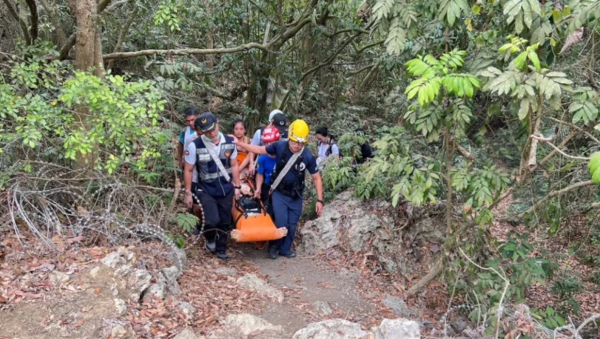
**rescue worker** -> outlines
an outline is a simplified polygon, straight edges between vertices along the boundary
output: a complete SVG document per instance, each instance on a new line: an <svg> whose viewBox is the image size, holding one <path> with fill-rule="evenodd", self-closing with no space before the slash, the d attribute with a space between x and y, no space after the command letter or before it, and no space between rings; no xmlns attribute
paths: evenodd
<svg viewBox="0 0 600 339"><path fill-rule="evenodd" d="M191 106L184 109L184 118L186 122L187 126L184 130L180 132L179 141L177 148L177 155L179 163L179 167L183 170L185 162L185 156L184 152L188 144L192 141L197 137L194 124L198 114L197 107Z"/></svg>
<svg viewBox="0 0 600 339"><path fill-rule="evenodd" d="M219 133L219 124L215 115L210 112L204 112L195 120L195 129L202 135L189 144L186 150L184 175L185 191L186 189L185 203L190 208L193 203L193 194L198 198L203 209L206 230L204 234L206 241L205 248L210 252L216 253L217 258L224 260L229 259L226 252L227 246L228 233L232 220L231 210L234 196L239 199L241 187L236 148L234 144L234 138ZM192 191L192 175L195 167L198 172L197 190Z"/></svg>
<svg viewBox="0 0 600 339"><path fill-rule="evenodd" d="M289 233L283 238L269 243L269 257L275 259L279 256L292 258L297 255L291 249L295 236L298 221L302 213L305 171L308 170L313 179L317 194L316 213L320 215L324 205L323 197L322 180L318 170L316 160L312 153L305 146L309 133L309 127L304 120L296 120L289 127L288 134L289 140L276 142L267 146L248 145L235 140L235 143L256 154L269 154L275 156L276 168L272 177L271 196L275 217L275 224L278 228L286 227Z"/></svg>
<svg viewBox="0 0 600 339"><path fill-rule="evenodd" d="M287 139L287 131L286 126L287 120L284 114L281 110L275 109L269 115L269 126L275 126L279 131L282 139ZM260 146L264 146L262 139L262 135L264 128L259 128L261 129L256 130L251 143L253 145Z"/></svg>
<svg viewBox="0 0 600 339"><path fill-rule="evenodd" d="M274 221L275 217L273 211L272 202L270 196L270 192L272 180L272 175L276 166L276 159L275 155L269 154L264 154L259 156L257 160L256 181L255 198L261 199L268 213ZM280 131L272 126L268 126L263 130L262 139L265 145L267 147L280 139Z"/></svg>

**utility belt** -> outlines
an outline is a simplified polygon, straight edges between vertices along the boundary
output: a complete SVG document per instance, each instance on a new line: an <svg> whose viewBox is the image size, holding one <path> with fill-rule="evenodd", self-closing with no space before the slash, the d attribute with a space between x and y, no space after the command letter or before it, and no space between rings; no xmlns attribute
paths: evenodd
<svg viewBox="0 0 600 339"><path fill-rule="evenodd" d="M304 186L303 184L298 183L298 181L295 181L294 184L288 185L280 185L274 190L286 196L290 197L294 199L301 197L303 192Z"/></svg>

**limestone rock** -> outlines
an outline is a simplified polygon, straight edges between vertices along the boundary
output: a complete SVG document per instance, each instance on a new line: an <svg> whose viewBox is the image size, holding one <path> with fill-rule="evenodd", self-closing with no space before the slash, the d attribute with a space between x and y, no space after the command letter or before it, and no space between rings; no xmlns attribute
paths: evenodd
<svg viewBox="0 0 600 339"><path fill-rule="evenodd" d="M186 319L191 320L196 311L195 307L191 304L187 302L180 302L177 307L181 310L184 315L185 315Z"/></svg>
<svg viewBox="0 0 600 339"><path fill-rule="evenodd" d="M90 276L93 278L97 278L98 274L100 270L100 267L98 266L90 270Z"/></svg>
<svg viewBox="0 0 600 339"><path fill-rule="evenodd" d="M152 298L164 299L165 297L165 285L161 283L157 283L150 285L150 286L146 291L144 295L144 301L146 301Z"/></svg>
<svg viewBox="0 0 600 339"><path fill-rule="evenodd" d="M249 314L240 314L236 315L228 315L226 319L226 325L230 330L233 329L237 330L242 335L247 336L259 334L263 337L268 334L265 332L270 332L271 335L275 334L279 334L283 332L282 326L276 326L259 317Z"/></svg>
<svg viewBox="0 0 600 339"><path fill-rule="evenodd" d="M108 267L115 268L118 266L125 264L125 260L122 258L120 254L116 252L112 252L102 259L101 258L101 263Z"/></svg>
<svg viewBox="0 0 600 339"><path fill-rule="evenodd" d="M185 329L176 336L175 335L174 339L198 339L198 338L191 330L187 329Z"/></svg>
<svg viewBox="0 0 600 339"><path fill-rule="evenodd" d="M170 266L172 267L163 268L159 277L159 283L162 283L165 287L168 293L172 295L177 295L181 294L181 290L177 280L181 276L182 272L175 266Z"/></svg>
<svg viewBox="0 0 600 339"><path fill-rule="evenodd" d="M254 274L247 274L237 280L237 283L241 286L257 291L257 293L261 295L266 296L280 303L284 301L284 296L283 292L271 286L267 283L258 277Z"/></svg>
<svg viewBox="0 0 600 339"><path fill-rule="evenodd" d="M366 332L361 329L359 324L353 323L343 319L333 319L309 324L306 328L301 329L293 335L293 339L367 339L370 337L370 333Z"/></svg>
<svg viewBox="0 0 600 339"><path fill-rule="evenodd" d="M128 332L122 325L116 325L111 331L111 336L116 339L119 338L124 338L127 336Z"/></svg>
<svg viewBox="0 0 600 339"><path fill-rule="evenodd" d="M59 286L69 281L70 277L70 276L62 272L57 271L53 271L50 275L50 280L53 284L55 286Z"/></svg>
<svg viewBox="0 0 600 339"><path fill-rule="evenodd" d="M121 266L113 272L116 277L124 277L129 274L132 270L132 266L130 264L126 264Z"/></svg>
<svg viewBox="0 0 600 339"><path fill-rule="evenodd" d="M327 302L321 301L317 301L313 303L312 304L313 308L318 315L329 315L333 313L333 312L330 306Z"/></svg>
<svg viewBox="0 0 600 339"><path fill-rule="evenodd" d="M215 273L222 275L229 276L233 276L233 277L237 276L238 273L236 269L227 267L221 267L217 269L216 268Z"/></svg>
<svg viewBox="0 0 600 339"><path fill-rule="evenodd" d="M122 316L126 314L127 312L127 307L125 301L121 299L117 298L114 299L115 307L117 310L117 314L120 316Z"/></svg>
<svg viewBox="0 0 600 339"><path fill-rule="evenodd" d="M350 227L348 233L349 244L353 252L357 252L361 251L363 246L371 237L375 229L381 227L381 223L377 216L369 214L365 214L360 217L356 218L352 218L350 221Z"/></svg>
<svg viewBox="0 0 600 339"><path fill-rule="evenodd" d="M412 313L407 304L400 298L390 295L386 295L385 299L383 301L383 305L391 308L394 312L396 314L402 317L407 317L411 316Z"/></svg>
<svg viewBox="0 0 600 339"><path fill-rule="evenodd" d="M139 269L134 272L132 284L135 289L135 291L141 294L144 291L150 286L152 278L151 274L146 270L142 269Z"/></svg>
<svg viewBox="0 0 600 339"><path fill-rule="evenodd" d="M419 339L421 338L419 326L417 322L401 318L397 319L384 319L381 323L379 327L376 332L375 339Z"/></svg>
<svg viewBox="0 0 600 339"><path fill-rule="evenodd" d="M174 249L171 253L171 262L181 271L183 271L187 261L187 259L185 251L180 249Z"/></svg>
<svg viewBox="0 0 600 339"><path fill-rule="evenodd" d="M162 267L161 272L169 283L174 282L181 276L182 272L175 266L171 266L169 267L163 268Z"/></svg>

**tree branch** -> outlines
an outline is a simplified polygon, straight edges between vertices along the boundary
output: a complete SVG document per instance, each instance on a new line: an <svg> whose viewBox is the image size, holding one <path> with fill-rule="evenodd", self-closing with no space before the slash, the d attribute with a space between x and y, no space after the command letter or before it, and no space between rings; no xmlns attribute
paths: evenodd
<svg viewBox="0 0 600 339"><path fill-rule="evenodd" d="M146 50L131 52L110 53L103 56L104 60L133 58L134 57L153 55L199 55L222 54L226 54L247 51L254 49L268 50L269 45L264 45L256 43L250 43L235 47L227 48L203 49L183 49L161 50Z"/></svg>
<svg viewBox="0 0 600 339"><path fill-rule="evenodd" d="M367 84L375 73L381 63L381 59L380 58L370 70L365 77L360 83L357 89L357 91L361 91L363 87Z"/></svg>
<svg viewBox="0 0 600 339"><path fill-rule="evenodd" d="M380 45L384 43L384 40L382 40L377 42L369 44L356 51L356 53L360 55L363 52L367 49Z"/></svg>
<svg viewBox="0 0 600 339"><path fill-rule="evenodd" d="M56 32L56 39L57 46L64 46L67 39L62 25L60 19L57 14L55 6L48 3L47 0L38 0L44 9L48 14L52 22Z"/></svg>
<svg viewBox="0 0 600 339"><path fill-rule="evenodd" d="M324 33L324 35L330 38L331 38L337 35L350 32L359 32L365 34L369 34L370 32L366 30L358 28L350 28L346 29L343 29L330 34L328 33Z"/></svg>
<svg viewBox="0 0 600 339"><path fill-rule="evenodd" d="M415 284L406 292L406 297L410 297L416 294L419 290L425 286L432 280L440 273L442 272L443 268L443 258L440 258L434 265L430 272Z"/></svg>
<svg viewBox="0 0 600 339"><path fill-rule="evenodd" d="M572 156L567 154L562 151L557 147L550 142L551 138L544 138L543 136L535 135L531 135L531 138L534 140L540 141L545 143L549 145L556 151L566 157L576 160L590 160L590 158L586 157Z"/></svg>
<svg viewBox="0 0 600 339"><path fill-rule="evenodd" d="M349 72L350 75L356 75L366 70L375 66L377 64L375 63L363 67L355 71Z"/></svg>
<svg viewBox="0 0 600 339"><path fill-rule="evenodd" d="M600 141L591 134L582 128L572 123L561 120L555 118L549 117L549 119L558 123L566 125L572 128L582 132L588 137L597 143L600 144Z"/></svg>
<svg viewBox="0 0 600 339"><path fill-rule="evenodd" d="M132 23L135 19L137 14L138 8L135 6L130 15L127 21L123 27L122 27L113 53L119 53L121 50L121 48L127 34ZM111 59L107 65L107 69L112 69L112 68L114 64L114 59ZM133 1L132 0L128 0L128 3Z"/></svg>
<svg viewBox="0 0 600 339"><path fill-rule="evenodd" d="M20 24L23 34L25 41L29 46L32 42L30 35L28 31L27 24L23 18L19 15L10 0L3 0L8 9L8 10L15 20Z"/></svg>
<svg viewBox="0 0 600 339"><path fill-rule="evenodd" d="M67 40L65 44L61 49L59 53L59 60L63 60L67 58L70 51L75 45L76 41L76 32L74 32ZM101 14L108 5L109 4L111 0L101 0L103 1L98 4L97 13ZM5 0L3 1L7 1L9 0Z"/></svg>
<svg viewBox="0 0 600 339"><path fill-rule="evenodd" d="M591 180L582 182L576 183L559 190L553 191L543 198L538 201L530 208L526 211L520 214L518 218L522 218L526 214L534 212L538 208L548 200L551 198L558 196L578 188L589 186L594 184Z"/></svg>
<svg viewBox="0 0 600 339"><path fill-rule="evenodd" d="M528 161L528 167L530 172L533 172L537 166L537 153L538 139L532 137L539 133L541 128L541 121L543 109L543 95L540 95L538 101L538 107L536 116L536 120L532 136L531 144Z"/></svg>
<svg viewBox="0 0 600 339"><path fill-rule="evenodd" d="M36 6L35 0L25 0L29 8L31 16L31 25L30 34L32 42L32 43L37 39L38 35L38 21L39 21L37 9L37 4Z"/></svg>
<svg viewBox="0 0 600 339"><path fill-rule="evenodd" d="M362 33L357 33L345 41L342 45L335 53L328 57L325 61L303 73L298 82L298 83L302 83L303 80L309 75L326 66L331 64L335 59L352 41ZM287 92L281 102L279 109L283 110L287 102L291 91L287 91Z"/></svg>

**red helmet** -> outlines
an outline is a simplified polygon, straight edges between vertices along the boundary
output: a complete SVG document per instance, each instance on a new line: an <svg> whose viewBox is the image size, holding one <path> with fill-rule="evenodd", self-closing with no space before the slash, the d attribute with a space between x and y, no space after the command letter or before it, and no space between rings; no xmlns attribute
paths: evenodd
<svg viewBox="0 0 600 339"><path fill-rule="evenodd" d="M265 127L262 133L262 138L264 143L272 142L276 141L280 139L280 133L278 129L274 126L268 126L266 127Z"/></svg>

